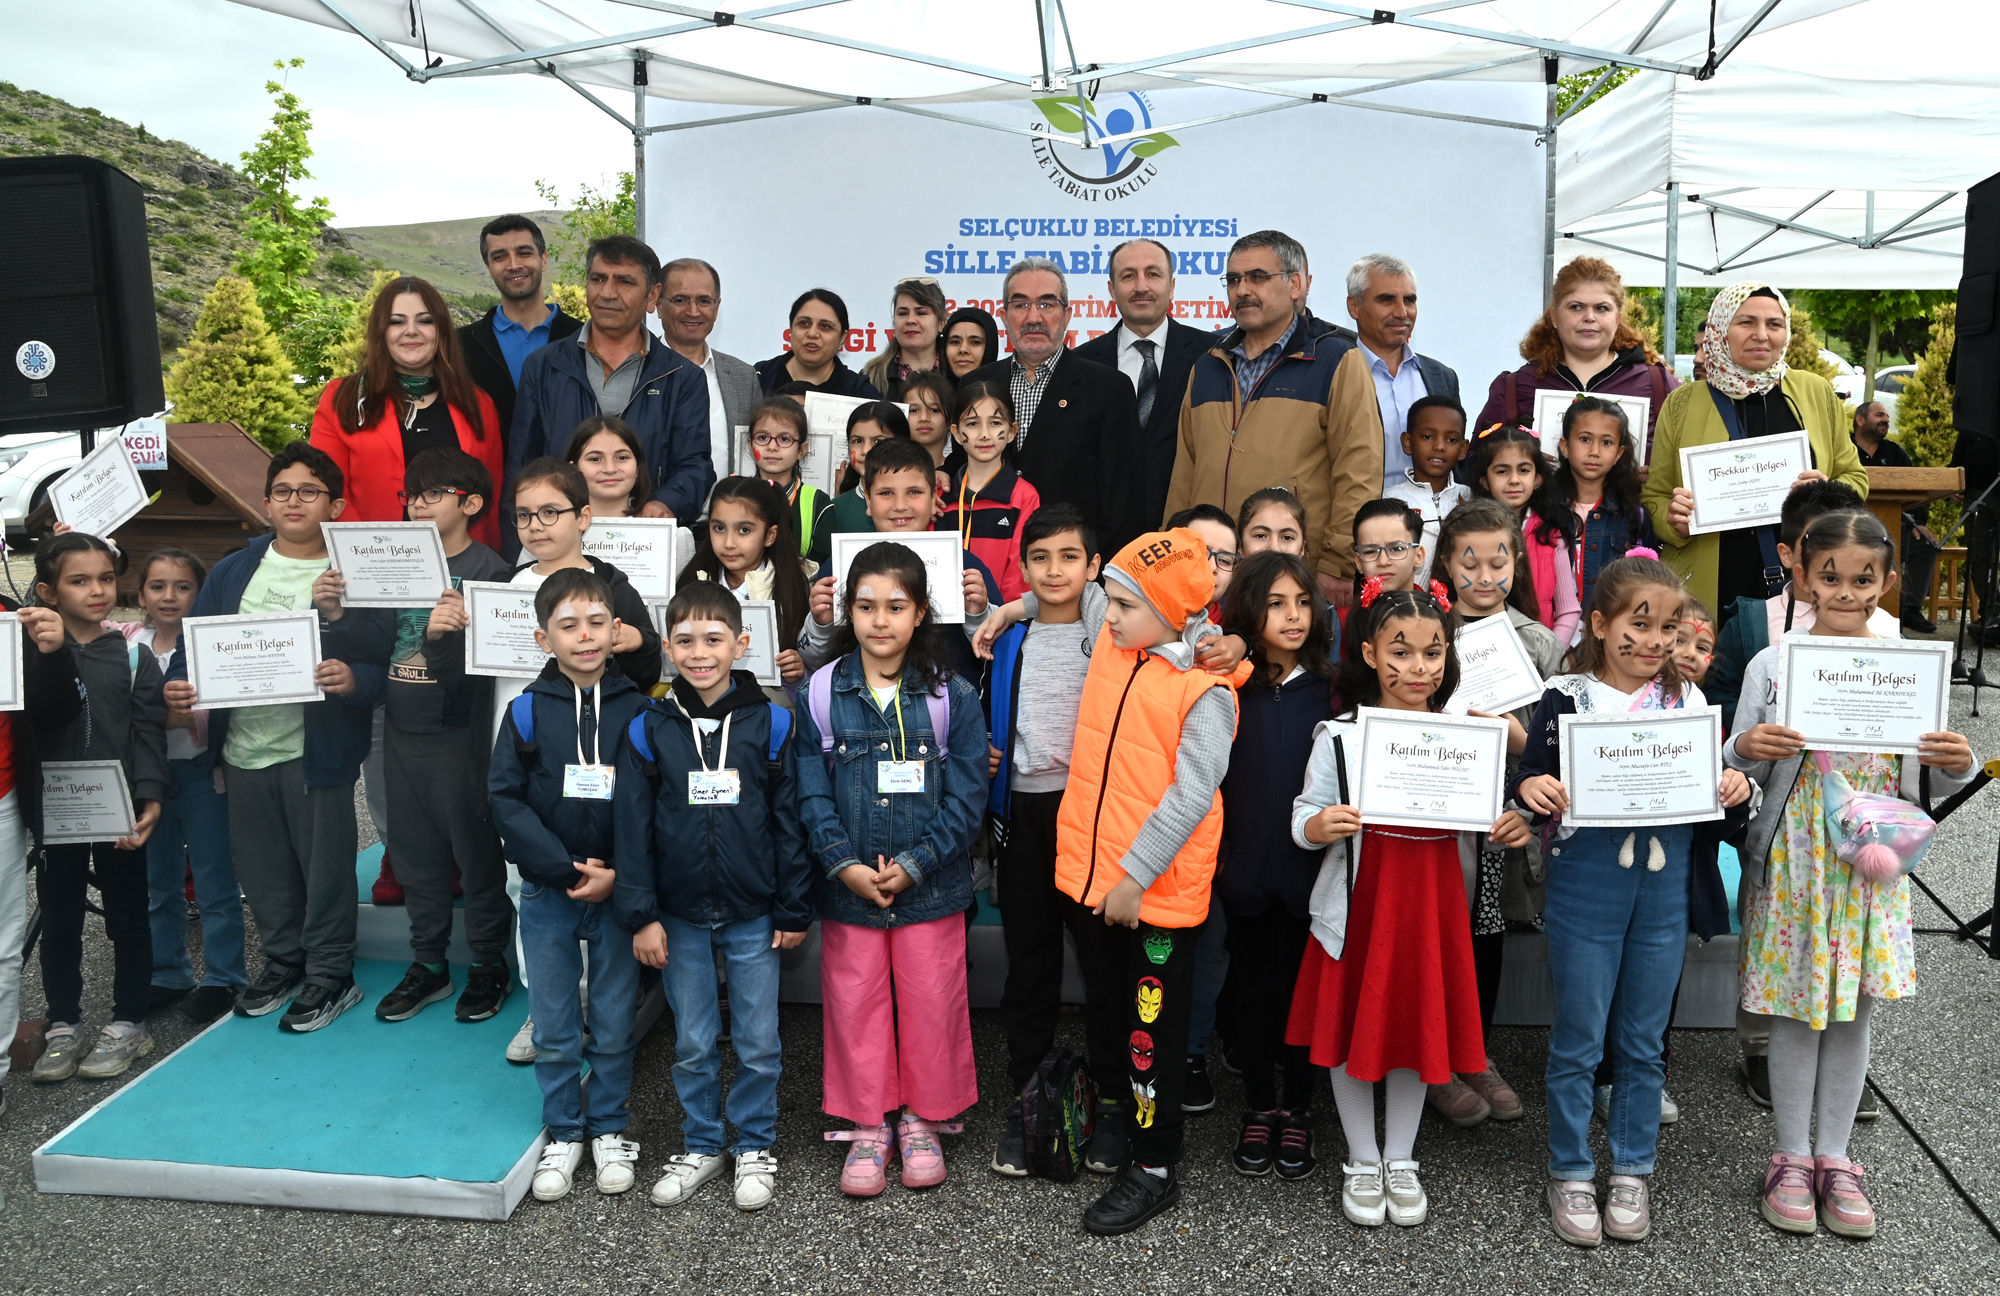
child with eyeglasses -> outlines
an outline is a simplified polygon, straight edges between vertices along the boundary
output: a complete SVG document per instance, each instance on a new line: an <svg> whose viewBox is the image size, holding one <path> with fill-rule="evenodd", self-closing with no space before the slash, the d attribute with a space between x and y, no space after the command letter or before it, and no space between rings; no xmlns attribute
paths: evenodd
<svg viewBox="0 0 2000 1296"><path fill-rule="evenodd" d="M805 482L803 462L809 452L807 419L801 402L789 395L773 395L762 400L751 412L751 450L757 476L783 492L788 507L790 523L801 555L810 552L826 512L833 502L822 490Z"/></svg>
<svg viewBox="0 0 2000 1296"><path fill-rule="evenodd" d="M1405 502L1395 498L1377 498L1363 505L1356 513L1353 525L1356 587L1371 577L1380 577L1385 592L1418 588L1418 573L1427 569L1423 517ZM1346 625L1349 608L1338 609L1343 632Z"/></svg>

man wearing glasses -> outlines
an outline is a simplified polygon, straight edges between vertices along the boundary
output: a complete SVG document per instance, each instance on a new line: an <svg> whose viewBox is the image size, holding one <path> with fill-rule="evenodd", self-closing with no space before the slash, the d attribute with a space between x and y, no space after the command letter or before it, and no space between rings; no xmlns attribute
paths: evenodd
<svg viewBox="0 0 2000 1296"><path fill-rule="evenodd" d="M1166 505L1169 515L1204 502L1235 516L1246 496L1272 486L1286 487L1297 496L1306 514L1306 555L1326 596L1337 608L1347 606L1353 591L1352 521L1358 509L1381 492L1383 454L1382 422L1364 355L1351 332L1314 317L1304 305L1309 282L1304 248L1283 232L1268 229L1238 238L1228 257L1224 282L1236 324L1196 361L1179 419L1179 445Z"/></svg>
<svg viewBox="0 0 2000 1296"><path fill-rule="evenodd" d="M663 268L663 290L657 310L668 346L704 371L709 400L710 457L717 478L734 474L736 466L729 457L730 428L750 425L750 412L762 394L755 371L749 363L712 349L707 340L717 323L720 300L719 272L707 261L692 257L673 260Z"/></svg>
<svg viewBox="0 0 2000 1296"><path fill-rule="evenodd" d="M1011 264L1003 285L1004 317L1012 356L970 372L965 382L990 381L1010 388L1019 428L1013 451L1017 470L1037 489L1044 505L1061 501L1078 506L1102 540L1103 552L1114 552L1146 529L1149 519L1143 515L1145 468L1134 386L1116 369L1068 352L1069 298L1063 269L1047 258L1030 255Z"/></svg>
<svg viewBox="0 0 2000 1296"><path fill-rule="evenodd" d="M458 328L462 354L472 381L494 401L503 448L512 425L518 383L526 356L550 342L573 337L583 324L544 299L543 283L546 266L545 238L539 226L527 215L507 214L488 222L480 232L482 261L501 298L482 318Z"/></svg>

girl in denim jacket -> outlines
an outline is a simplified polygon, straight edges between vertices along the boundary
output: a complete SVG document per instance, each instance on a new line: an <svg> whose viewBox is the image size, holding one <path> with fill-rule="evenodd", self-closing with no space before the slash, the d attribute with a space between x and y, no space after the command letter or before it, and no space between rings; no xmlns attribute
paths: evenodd
<svg viewBox="0 0 2000 1296"><path fill-rule="evenodd" d="M820 872L813 899L821 918L821 969L824 1010L824 1109L856 1126L825 1137L850 1143L840 1187L853 1196L881 1193L892 1148L901 1156L904 1187L931 1187L947 1177L938 1134L961 1129L955 1118L978 1100L968 1013L964 912L973 900L970 845L981 820L986 792L987 728L974 687L949 672L928 597L925 565L908 546L884 541L862 550L847 575L833 661L815 673L794 709L802 756L797 787L810 850Z"/></svg>

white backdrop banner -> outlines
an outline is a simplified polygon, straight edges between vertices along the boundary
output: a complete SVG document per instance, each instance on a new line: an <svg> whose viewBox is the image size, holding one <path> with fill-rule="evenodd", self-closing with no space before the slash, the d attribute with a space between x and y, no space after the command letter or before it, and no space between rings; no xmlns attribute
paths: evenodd
<svg viewBox="0 0 2000 1296"><path fill-rule="evenodd" d="M852 318L845 363L858 369L890 336L893 282L912 275L936 276L952 306L977 305L997 315L1005 269L1021 256L1044 255L1069 271L1074 345L1115 325L1104 260L1123 239L1155 237L1175 255L1177 318L1209 330L1230 324L1220 279L1229 246L1241 234L1275 226L1301 240L1318 280L1310 301L1317 315L1345 323L1343 275L1357 255L1388 251L1414 264L1420 295L1415 346L1458 370L1475 410L1493 374L1519 365L1516 344L1540 308L1543 156L1527 131L1316 105L1088 150L864 107L653 135L648 152L649 236L662 259L698 255L719 267L724 293L715 346L753 363L786 349L786 307L807 287L828 287L845 298ZM1243 106L1241 94L1193 89L1159 94L1107 93L1088 103L1094 132L1113 136ZM1488 83L1425 87L1425 107L1524 121L1539 117L1541 87ZM1075 99L1037 103L953 104L954 110L1024 127L1051 122L1075 130ZM717 113L689 107L688 119Z"/></svg>

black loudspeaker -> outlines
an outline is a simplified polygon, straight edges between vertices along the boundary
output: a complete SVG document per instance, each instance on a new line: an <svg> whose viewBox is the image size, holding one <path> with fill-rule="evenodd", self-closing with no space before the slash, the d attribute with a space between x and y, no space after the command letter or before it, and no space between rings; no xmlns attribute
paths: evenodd
<svg viewBox="0 0 2000 1296"><path fill-rule="evenodd" d="M2000 465L2000 186L1998 174L1968 189L1962 276L1959 287L1957 327L1952 376L1955 382L1953 424L1960 432L1954 465L1967 468L1968 485L1976 491L1991 481Z"/></svg>
<svg viewBox="0 0 2000 1296"><path fill-rule="evenodd" d="M0 159L0 327L0 434L114 427L158 413L165 406L142 188L137 181L104 161L79 155Z"/></svg>

